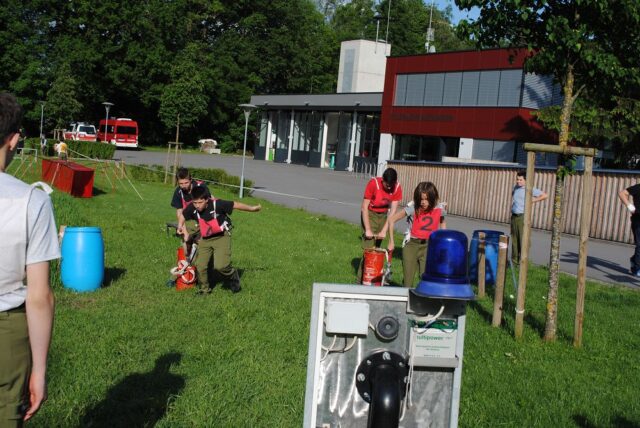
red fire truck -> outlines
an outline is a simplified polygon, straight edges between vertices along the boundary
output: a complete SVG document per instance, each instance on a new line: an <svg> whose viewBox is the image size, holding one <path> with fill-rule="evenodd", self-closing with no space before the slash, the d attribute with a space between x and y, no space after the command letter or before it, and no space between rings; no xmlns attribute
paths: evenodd
<svg viewBox="0 0 640 428"><path fill-rule="evenodd" d="M107 120L103 119L99 121L99 126L97 135L100 142L107 142L118 147L123 147L138 148L138 126L137 122L129 118L110 118Z"/></svg>

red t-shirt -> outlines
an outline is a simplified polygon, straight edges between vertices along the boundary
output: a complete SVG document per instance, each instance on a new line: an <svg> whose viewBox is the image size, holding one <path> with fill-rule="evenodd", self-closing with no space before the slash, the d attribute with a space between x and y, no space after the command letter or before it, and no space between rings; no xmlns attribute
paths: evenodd
<svg viewBox="0 0 640 428"><path fill-rule="evenodd" d="M421 210L415 210L411 231L411 237L419 239L429 239L431 233L439 229L442 217L442 210L437 207L426 213Z"/></svg>
<svg viewBox="0 0 640 428"><path fill-rule="evenodd" d="M370 199L369 210L373 212L382 213L386 212L393 201L402 201L402 190L400 184L396 183L395 187L391 193L386 192L383 186L382 177L377 177L370 180L365 188L364 199Z"/></svg>

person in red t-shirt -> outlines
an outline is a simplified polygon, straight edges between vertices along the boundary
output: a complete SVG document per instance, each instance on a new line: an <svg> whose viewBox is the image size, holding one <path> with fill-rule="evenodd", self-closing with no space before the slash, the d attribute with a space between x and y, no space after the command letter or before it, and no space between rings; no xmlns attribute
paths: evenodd
<svg viewBox="0 0 640 428"><path fill-rule="evenodd" d="M363 231L362 238L362 250L380 246L386 236L389 225L388 218L392 217L395 213L399 202L402 198L402 190L400 185L397 180L397 173L395 169L391 168L387 168L381 177L372 178L366 186L361 207L361 223ZM361 259L357 274L357 281L361 283L363 264L363 259Z"/></svg>
<svg viewBox="0 0 640 428"><path fill-rule="evenodd" d="M439 229L446 229L445 212L442 204L438 204L439 196L436 186L430 182L421 182L414 190L413 205L409 204L404 210L399 211L389 219L389 225L390 239L389 248L393 250L393 234L395 222L405 217L409 217L411 226L409 238L402 251L403 269L403 283L405 287L412 287L416 272L420 275L424 271L426 264L426 255L428 247L428 241L431 233Z"/></svg>

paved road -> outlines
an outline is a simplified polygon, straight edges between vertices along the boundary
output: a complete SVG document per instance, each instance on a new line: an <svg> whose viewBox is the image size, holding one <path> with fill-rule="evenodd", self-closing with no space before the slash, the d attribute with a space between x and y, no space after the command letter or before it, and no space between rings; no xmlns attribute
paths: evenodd
<svg viewBox="0 0 640 428"><path fill-rule="evenodd" d="M295 208L303 208L309 211L330 216L356 224L360 222L359 208L367 178L353 175L349 173L297 165L290 165L254 160L247 157L245 165L245 177L254 182L253 195L276 203ZM640 280L628 274L629 258L633 251L633 246L625 244L593 239L589 241L589 252L587 272L588 278L607 283L617 283L634 288L640 289ZM182 156L183 166L219 168L240 177L243 157L235 156L186 154ZM447 222L450 229L460 230L470 237L474 230L484 229L497 230L509 233L509 225L482 221L463 217L449 216ZM560 270L574 275L577 271L578 247L578 238L571 235L562 235ZM544 265L548 263L550 248L550 231L533 230L530 258L534 264ZM164 165L166 158L165 153L141 151L127 151L117 150L115 157L133 164Z"/></svg>

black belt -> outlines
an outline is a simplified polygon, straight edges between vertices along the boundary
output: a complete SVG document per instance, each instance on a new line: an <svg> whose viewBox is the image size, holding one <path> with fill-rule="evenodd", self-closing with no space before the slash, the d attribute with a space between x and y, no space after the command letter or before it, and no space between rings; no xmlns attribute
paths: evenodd
<svg viewBox="0 0 640 428"><path fill-rule="evenodd" d="M421 244L426 244L428 241L428 239L422 239L414 238L410 238L410 241Z"/></svg>
<svg viewBox="0 0 640 428"><path fill-rule="evenodd" d="M24 302L23 304L15 308L13 308L2 312L9 313L24 313L26 312L26 308Z"/></svg>
<svg viewBox="0 0 640 428"><path fill-rule="evenodd" d="M515 217L520 217L524 215L524 213L516 214L517 213L512 213L512 216Z"/></svg>

